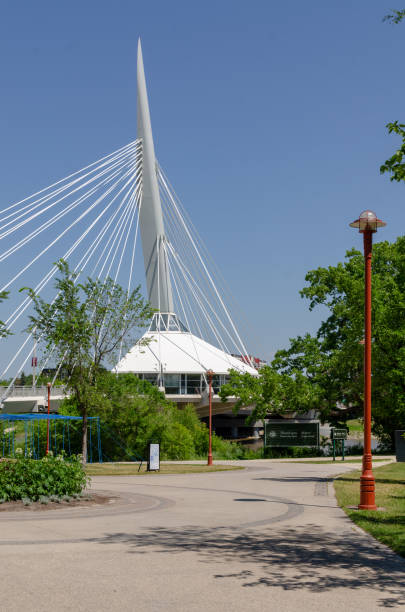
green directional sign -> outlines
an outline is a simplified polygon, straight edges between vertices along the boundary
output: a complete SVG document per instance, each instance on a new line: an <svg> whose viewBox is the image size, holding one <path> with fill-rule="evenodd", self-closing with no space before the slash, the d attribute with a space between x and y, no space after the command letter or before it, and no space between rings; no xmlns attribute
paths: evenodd
<svg viewBox="0 0 405 612"><path fill-rule="evenodd" d="M265 446L270 447L307 446L319 446L319 422L311 423L274 423L270 422L265 424L265 437L264 442Z"/></svg>
<svg viewBox="0 0 405 612"><path fill-rule="evenodd" d="M346 440L347 438L347 429L345 429L331 428L331 439L334 440Z"/></svg>

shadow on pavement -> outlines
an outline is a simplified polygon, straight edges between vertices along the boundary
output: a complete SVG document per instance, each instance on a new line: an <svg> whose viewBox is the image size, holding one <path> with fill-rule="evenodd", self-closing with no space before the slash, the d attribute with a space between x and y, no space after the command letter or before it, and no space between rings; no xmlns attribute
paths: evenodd
<svg viewBox="0 0 405 612"><path fill-rule="evenodd" d="M324 592L339 589L359 590L366 588L375 590L376 602L379 606L390 608L405 606L405 561L381 547L371 539L352 531L338 534L328 533L319 526L313 524L272 532L268 529L239 531L229 528L202 528L187 526L171 529L162 527L150 529L140 534L115 533L107 535L98 542L105 544L123 543L128 545L128 552L134 554L144 554L148 549L152 552L175 554L192 551L199 555L201 562L218 565L213 576L219 580L235 579L240 581L242 586L251 588L259 586L277 587L287 590L305 589L314 592ZM238 572L237 568L231 567L236 563L243 565L243 570ZM236 571L227 574L227 569Z"/></svg>

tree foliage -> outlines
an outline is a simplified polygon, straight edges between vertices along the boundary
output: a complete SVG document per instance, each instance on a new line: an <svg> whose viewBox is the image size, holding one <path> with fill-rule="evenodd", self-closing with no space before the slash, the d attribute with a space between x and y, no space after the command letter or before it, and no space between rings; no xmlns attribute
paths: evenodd
<svg viewBox="0 0 405 612"><path fill-rule="evenodd" d="M0 319L0 338L5 337L9 335L11 335L11 333L7 328L6 324L2 321ZM8 291L1 291L0 294L0 303L4 301L8 297L9 293Z"/></svg>
<svg viewBox="0 0 405 612"><path fill-rule="evenodd" d="M383 174L387 172L391 173L390 180L400 182L405 180L405 124L401 124L396 121L395 122L386 124L390 134L395 133L401 137L402 143L399 149L388 159L380 166L380 173Z"/></svg>
<svg viewBox="0 0 405 612"><path fill-rule="evenodd" d="M222 400L226 401L229 397L237 397L233 411L237 412L244 407L253 406L253 411L248 420L265 419L270 413L279 415L288 412L306 412L311 409L317 407L319 390L316 385L311 384L303 372L298 369L294 369L287 373L280 373L275 367L264 366L256 376L231 370L229 382L222 386L219 393Z"/></svg>
<svg viewBox="0 0 405 612"><path fill-rule="evenodd" d="M391 173L390 180L400 182L405 180L405 164L404 160L405 152L405 124L401 124L397 121L387 123L388 132L398 134L402 140L402 144L396 152L380 166L380 173L383 174L387 172ZM386 15L383 19L383 21L387 21L393 24L399 24L405 17L405 9L393 10L391 14Z"/></svg>
<svg viewBox="0 0 405 612"><path fill-rule="evenodd" d="M361 416L363 412L364 371L363 366L364 342L364 259L362 253L354 249L346 253L346 260L342 263L309 271L306 276L307 284L300 293L309 303L309 309L326 308L328 313L314 336L308 334L290 339L290 346L277 352L271 365L260 370L258 377L231 371L229 383L223 386L220 393L223 400L232 396L237 396L236 410L246 406L254 406L252 418L264 419L269 413L303 412L315 407L319 412L321 419L336 424L354 416ZM372 285L373 329L372 357L373 361L372 401L373 431L384 441L391 444L395 429L405 429L405 237L399 237L394 243L382 242L374 245Z"/></svg>
<svg viewBox="0 0 405 612"><path fill-rule="evenodd" d="M300 369L320 391L320 408L325 418L333 412L339 404L350 408L360 416L363 409L363 369L364 291L364 259L360 251L352 250L346 254L346 261L337 265L310 271L306 277L307 285L301 292L302 297L308 299L310 311L319 306L327 307L329 313L315 336L307 335L290 340L290 348L277 352L273 364L279 371L289 373ZM373 341L372 348L373 370L373 425L375 433L392 438L394 430L405 427L405 237L399 237L394 243L382 242L375 245L373 251L372 301L373 313Z"/></svg>
<svg viewBox="0 0 405 612"><path fill-rule="evenodd" d="M76 283L77 275L71 272L66 261L60 260L57 264L60 274L55 283L57 294L53 302L47 303L32 290L27 289L34 303L34 313L30 318L29 329L46 352L51 353L56 364L62 364L68 379L70 392L75 399L80 414L83 418L83 457L85 461L87 446L87 416L95 401L97 374L105 359L112 363L117 360L120 350L127 351L134 337L152 316L153 311L140 295L139 287L128 295L121 287L108 278L105 282L88 278L84 284Z"/></svg>
<svg viewBox="0 0 405 612"><path fill-rule="evenodd" d="M397 24L401 22L405 17L405 9L400 9L402 10L393 10L391 14L386 15L383 19L383 21L387 21L393 24Z"/></svg>
<svg viewBox="0 0 405 612"><path fill-rule="evenodd" d="M200 421L194 407L190 404L179 410L176 405L166 399L164 394L156 386L129 373L117 374L102 370L98 375L90 413L99 416L101 421L101 432L103 453L111 460L133 460L147 457L148 446L149 442L159 442L162 459L182 460L206 457L208 450L208 430L206 424ZM213 434L213 452L215 457L232 459L243 456L243 450L236 444L224 440ZM67 414L77 414L76 399L71 397L63 403L62 411Z"/></svg>

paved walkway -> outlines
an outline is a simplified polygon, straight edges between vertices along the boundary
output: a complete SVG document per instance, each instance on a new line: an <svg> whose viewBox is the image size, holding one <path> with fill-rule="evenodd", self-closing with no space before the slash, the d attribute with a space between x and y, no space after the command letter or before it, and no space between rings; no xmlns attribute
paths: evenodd
<svg viewBox="0 0 405 612"><path fill-rule="evenodd" d="M405 609L405 562L355 527L336 506L330 476L352 469L353 465L281 463L259 460L247 462L247 470L174 476L152 475L133 477L97 477L93 479L93 489L120 493L120 501L90 510L69 508L34 514L2 514L0 519L1 607L2 612L52 610L57 611L227 611L352 610Z"/></svg>

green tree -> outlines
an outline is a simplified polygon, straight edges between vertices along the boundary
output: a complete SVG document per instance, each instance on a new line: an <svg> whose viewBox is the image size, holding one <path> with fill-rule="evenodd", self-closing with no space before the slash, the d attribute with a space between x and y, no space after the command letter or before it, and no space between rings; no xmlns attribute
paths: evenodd
<svg viewBox="0 0 405 612"><path fill-rule="evenodd" d="M397 24L401 22L405 17L405 9L400 9L402 10L393 10L392 14L390 14L386 15L383 19L383 21L387 21L393 24Z"/></svg>
<svg viewBox="0 0 405 612"><path fill-rule="evenodd" d="M2 321L0 319L0 338L5 337L9 335L11 335L11 333L7 328L6 324ZM0 303L4 301L8 297L9 293L8 291L3 291L1 292L0 293Z"/></svg>
<svg viewBox="0 0 405 612"><path fill-rule="evenodd" d="M335 411L340 403L361 415L363 406L363 349L364 311L364 255L353 249L346 254L346 261L337 265L310 271L306 276L307 285L301 292L302 297L308 299L310 311L319 306L328 308L329 315L322 323L315 337L309 335L292 339L288 349L277 352L273 364L281 373L301 370L320 391L320 408L325 418ZM374 432L392 441L394 430L405 427L405 237L400 237L393 243L383 242L373 245L373 346L373 408L372 415Z"/></svg>
<svg viewBox="0 0 405 612"><path fill-rule="evenodd" d="M71 272L66 261L60 260L57 264L60 274L55 283L57 294L53 302L47 303L32 290L27 289L34 303L34 313L30 318L29 330L48 352L52 352L56 363L62 364L68 378L68 386L79 413L83 419L82 446L83 462L87 459L87 417L93 406L99 402L99 395L96 384L98 371L105 360L114 363L121 349L126 352L133 341L133 333L139 333L154 312L140 295L139 286L129 295L109 278L105 282L89 279L83 284L76 283L77 274Z"/></svg>
<svg viewBox="0 0 405 612"><path fill-rule="evenodd" d="M96 382L92 411L100 417L104 428L103 445L105 451L110 458L116 460L125 458L130 460L134 456L142 458L146 457L148 443L152 441L161 441L163 434L170 420L170 414L173 407L172 403L166 400L164 394L155 386L146 381L141 380L133 374L114 374L108 371L99 371ZM71 404L76 400L70 399Z"/></svg>
<svg viewBox="0 0 405 612"><path fill-rule="evenodd" d="M166 399L164 394L156 386L129 373L117 375L107 371L100 371L97 377L92 411L101 418L103 450L109 458L116 460L146 458L149 442L160 442L161 458L172 459L190 459L207 452L208 444L208 435L206 426L198 418L193 406L189 405L179 411L176 405ZM75 398L71 398L64 403L63 411L70 413L77 413Z"/></svg>
<svg viewBox="0 0 405 612"><path fill-rule="evenodd" d="M206 457L208 450L208 429L205 423L201 422L193 405L189 404L179 410L176 405L166 399L156 386L129 373L117 375L107 371L100 371L97 377L96 391L93 397L92 413L100 416L103 453L111 460L129 460L147 458L148 442L159 442L162 459L180 460ZM245 457L245 450L235 443L224 440L213 434L213 453L216 458L236 459ZM78 415L75 398L71 397L64 402L60 410L65 414ZM71 440L72 448L76 448L77 440L73 440L71 427Z"/></svg>
<svg viewBox="0 0 405 612"><path fill-rule="evenodd" d="M402 140L402 144L396 152L380 166L380 173L383 174L387 172L391 173L390 180L400 182L405 180L405 163L404 159L405 153L405 124L402 124L397 121L387 123L388 132L398 134ZM383 21L387 21L393 24L399 24L405 17L405 9L393 10L392 14L389 14L384 17Z"/></svg>
<svg viewBox="0 0 405 612"><path fill-rule="evenodd" d="M253 406L253 410L248 422L258 419L263 421L270 413L281 414L288 412L304 412L317 407L319 391L317 385L312 384L304 373L297 369L291 369L289 373L279 372L276 368L269 366L262 367L257 376L232 370L230 372L229 382L222 386L219 393L222 400L226 401L229 397L237 397L233 411L238 412L242 407Z"/></svg>
<svg viewBox="0 0 405 612"><path fill-rule="evenodd" d="M405 124L399 124L397 120L396 122L386 124L389 132L390 133L396 133L401 137L402 143L399 149L388 159L380 167L380 173L383 174L387 172L391 173L390 180L398 182L405 181Z"/></svg>
<svg viewBox="0 0 405 612"><path fill-rule="evenodd" d="M94 365L97 369L105 360L113 366L116 362L117 353L121 350L133 346L141 329L148 323L154 311L145 302L141 295L139 285L128 297L126 291L109 277L104 281L88 278L86 283L80 286L84 294L84 301L87 319L91 322L89 331Z"/></svg>

